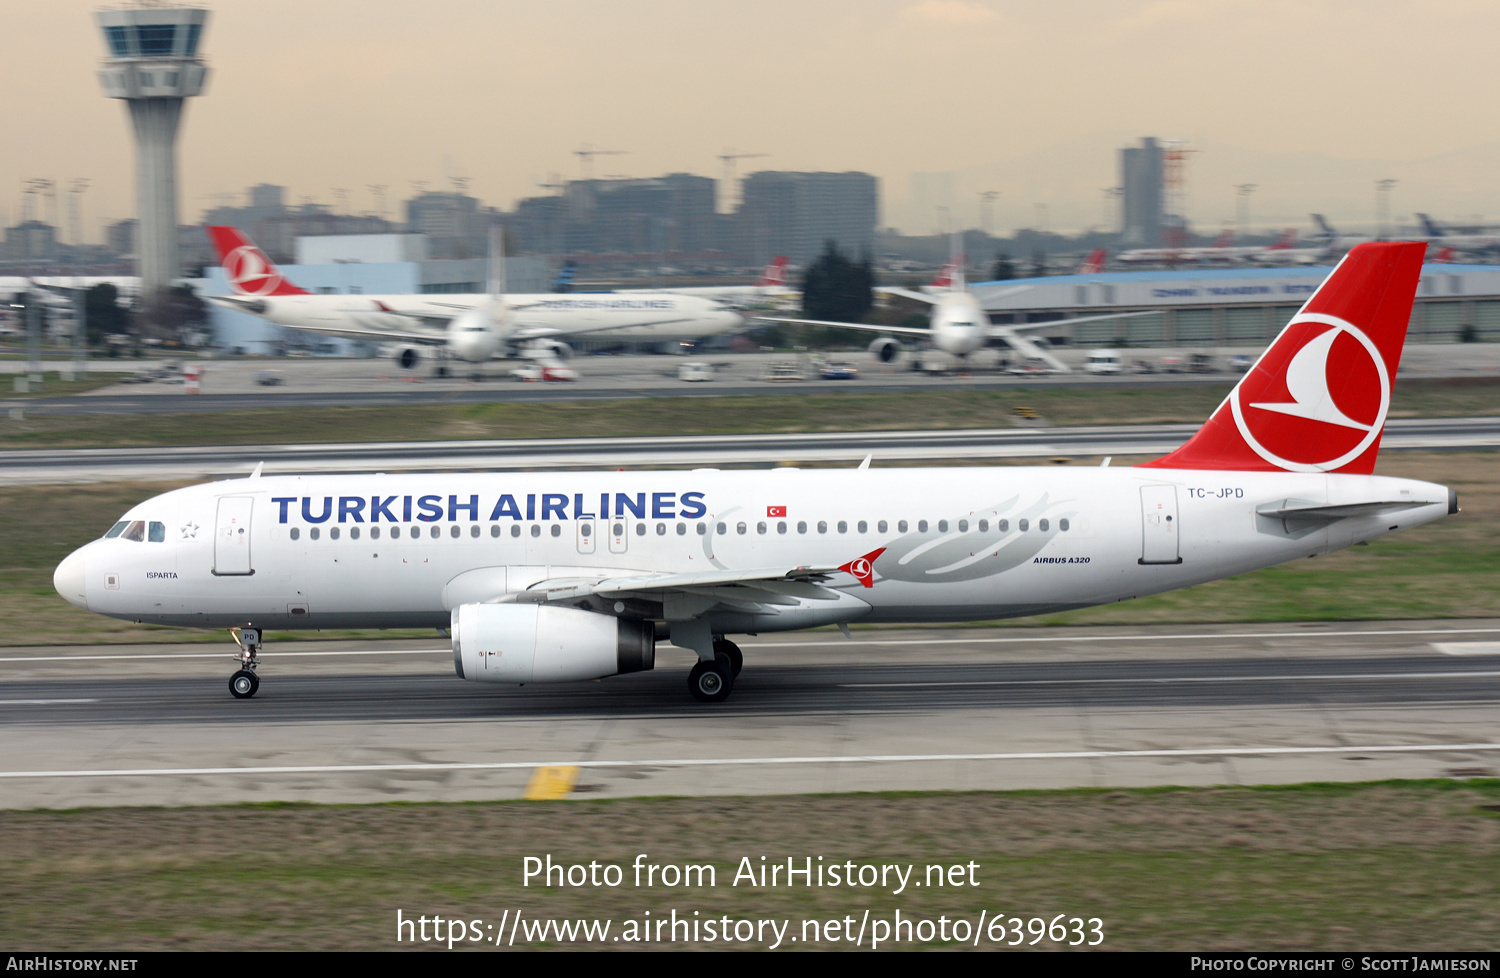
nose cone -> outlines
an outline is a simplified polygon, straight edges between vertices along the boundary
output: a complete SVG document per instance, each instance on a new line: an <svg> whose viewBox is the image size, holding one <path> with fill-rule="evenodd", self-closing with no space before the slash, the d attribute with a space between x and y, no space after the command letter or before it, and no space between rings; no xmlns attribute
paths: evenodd
<svg viewBox="0 0 1500 978"><path fill-rule="evenodd" d="M81 550L72 553L59 564L54 573L54 587L59 594L71 604L87 610L85 559Z"/></svg>

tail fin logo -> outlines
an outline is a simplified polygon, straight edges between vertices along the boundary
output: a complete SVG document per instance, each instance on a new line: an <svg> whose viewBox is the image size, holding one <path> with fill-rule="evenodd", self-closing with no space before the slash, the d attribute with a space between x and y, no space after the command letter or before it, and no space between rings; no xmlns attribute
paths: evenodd
<svg viewBox="0 0 1500 978"><path fill-rule="evenodd" d="M839 567L838 570L845 572L856 578L864 588L873 588L873 563L885 552L886 548L883 547L857 558Z"/></svg>
<svg viewBox="0 0 1500 978"><path fill-rule="evenodd" d="M240 245L225 255L222 262L227 278L236 291L244 295L263 296L273 294L284 282L282 275L254 245Z"/></svg>
<svg viewBox="0 0 1500 978"><path fill-rule="evenodd" d="M1235 423L1248 446L1266 462L1289 471L1314 472L1337 470L1362 455L1381 435L1390 404L1392 383L1379 349L1364 331L1338 316L1304 312L1289 323L1280 341L1231 394L1229 400Z"/></svg>

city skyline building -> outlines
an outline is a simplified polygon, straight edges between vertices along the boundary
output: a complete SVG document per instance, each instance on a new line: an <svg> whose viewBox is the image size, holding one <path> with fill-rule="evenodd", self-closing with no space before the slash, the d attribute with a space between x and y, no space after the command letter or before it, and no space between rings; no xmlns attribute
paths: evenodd
<svg viewBox="0 0 1500 978"><path fill-rule="evenodd" d="M1158 247L1162 244L1164 216L1164 184L1163 149L1155 137L1143 137L1139 147L1127 147L1120 150L1120 184L1123 189L1123 220L1121 245L1125 247Z"/></svg>

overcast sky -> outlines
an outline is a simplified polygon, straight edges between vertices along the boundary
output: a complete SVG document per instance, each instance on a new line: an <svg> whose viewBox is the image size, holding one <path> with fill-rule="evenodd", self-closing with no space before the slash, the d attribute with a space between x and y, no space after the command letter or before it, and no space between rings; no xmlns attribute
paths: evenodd
<svg viewBox="0 0 1500 978"><path fill-rule="evenodd" d="M1201 225L1233 218L1232 181L1257 182L1253 216L1270 220L1321 208L1348 225L1370 220L1375 176L1397 177L1393 213L1427 209L1453 218L1500 214L1489 162L1500 161L1495 64L1500 5L1490 0L931 0L218 0L201 46L213 71L206 94L190 102L180 140L180 219L192 221L213 197L261 181L288 185L292 196L334 203L334 187L351 188L351 211L372 210L371 184L388 184L392 209L418 179L443 190L451 176L468 177L474 195L507 209L554 173L576 178L582 145L629 152L595 159L596 175L652 176L681 170L719 177L725 149L768 154L741 168L868 170L882 179L888 221L925 229L906 203L913 172L954 172L960 212L977 221L979 189L997 190L996 229L1035 223L1042 202L1052 229L1067 230L1104 221L1103 188L1119 181L1113 151L1136 136L1182 137L1201 150L1189 170L1190 216ZM85 236L98 241L100 222L133 215L133 153L124 104L103 98L94 71L105 50L87 1L0 0L0 217L19 219L22 179L87 180Z"/></svg>

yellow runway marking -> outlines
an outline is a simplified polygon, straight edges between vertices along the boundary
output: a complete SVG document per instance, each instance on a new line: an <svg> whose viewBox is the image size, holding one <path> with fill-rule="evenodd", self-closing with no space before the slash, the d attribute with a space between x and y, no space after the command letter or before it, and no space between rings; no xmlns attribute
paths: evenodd
<svg viewBox="0 0 1500 978"><path fill-rule="evenodd" d="M580 770L578 766L541 766L536 769L531 778L523 796L524 800L560 800L568 797L576 783Z"/></svg>

